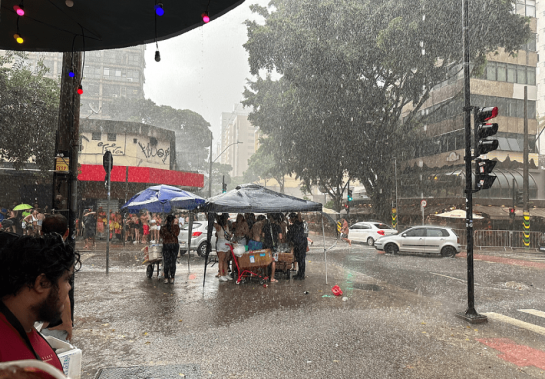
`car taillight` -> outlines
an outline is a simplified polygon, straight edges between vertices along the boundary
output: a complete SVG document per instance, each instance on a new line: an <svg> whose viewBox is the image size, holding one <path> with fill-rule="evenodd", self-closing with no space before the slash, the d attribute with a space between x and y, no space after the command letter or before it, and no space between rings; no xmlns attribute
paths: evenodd
<svg viewBox="0 0 545 379"><path fill-rule="evenodd" d="M460 237L457 236L457 244L460 244Z"/></svg>
<svg viewBox="0 0 545 379"><path fill-rule="evenodd" d="M377 233L382 236L386 235L384 234L386 233L382 230L378 230Z"/></svg>
<svg viewBox="0 0 545 379"><path fill-rule="evenodd" d="M192 234L192 238L194 238L199 236L203 233L199 231L196 232L193 232Z"/></svg>

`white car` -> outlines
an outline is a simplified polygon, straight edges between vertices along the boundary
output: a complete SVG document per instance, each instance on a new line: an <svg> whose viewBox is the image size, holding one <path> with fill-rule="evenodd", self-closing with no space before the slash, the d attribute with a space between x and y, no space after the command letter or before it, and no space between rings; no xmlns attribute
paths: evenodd
<svg viewBox="0 0 545 379"><path fill-rule="evenodd" d="M199 256L204 257L206 253L207 227L207 221L194 221L192 228L192 236L190 250L196 251ZM178 239L180 247L180 255L184 255L187 251L188 237L188 231L189 225L186 223L180 230L180 234L178 235ZM215 249L216 241L215 232L213 232L211 240L212 249Z"/></svg>
<svg viewBox="0 0 545 379"><path fill-rule="evenodd" d="M378 250L382 250L389 254L394 254L401 252L434 253L439 254L444 257L453 257L461 251L461 247L459 238L451 228L436 226L417 226L408 229L397 235L384 237L377 240L374 247Z"/></svg>
<svg viewBox="0 0 545 379"><path fill-rule="evenodd" d="M349 237L348 237L351 241L364 242L369 246L373 246L376 240L381 237L396 234L398 231L385 224L380 222L358 222L349 227Z"/></svg>

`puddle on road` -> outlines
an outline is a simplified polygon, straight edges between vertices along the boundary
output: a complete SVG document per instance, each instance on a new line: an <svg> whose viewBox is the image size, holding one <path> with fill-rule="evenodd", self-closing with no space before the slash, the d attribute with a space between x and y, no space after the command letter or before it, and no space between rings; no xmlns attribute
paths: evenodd
<svg viewBox="0 0 545 379"><path fill-rule="evenodd" d="M380 291L384 289L383 287L374 284L360 283L354 283L352 286L352 288L357 289L368 291Z"/></svg>

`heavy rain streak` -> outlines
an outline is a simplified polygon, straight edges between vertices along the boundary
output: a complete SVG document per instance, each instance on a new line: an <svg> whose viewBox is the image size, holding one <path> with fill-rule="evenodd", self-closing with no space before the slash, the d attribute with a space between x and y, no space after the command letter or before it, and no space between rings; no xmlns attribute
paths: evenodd
<svg viewBox="0 0 545 379"><path fill-rule="evenodd" d="M105 1L51 0L46 3L3 0L0 12L0 247L0 378L142 379L147 378L542 378L545 372L545 167L540 143L545 125L545 71L538 55L543 55L543 3L535 0L197 0L190 3L134 0L130 6Z"/></svg>

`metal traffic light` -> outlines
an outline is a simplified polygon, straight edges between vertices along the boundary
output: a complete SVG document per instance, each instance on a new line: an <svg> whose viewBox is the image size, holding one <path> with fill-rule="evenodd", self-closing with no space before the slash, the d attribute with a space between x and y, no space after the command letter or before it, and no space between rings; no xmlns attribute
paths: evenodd
<svg viewBox="0 0 545 379"><path fill-rule="evenodd" d="M523 191L521 190L517 190L515 194L515 205L523 205L524 202L523 197Z"/></svg>
<svg viewBox="0 0 545 379"><path fill-rule="evenodd" d="M486 138L496 134L498 130L498 123L486 123L486 122L498 116L498 107L487 107L485 108L478 108L475 112L475 156L479 156L485 154L498 148L499 144L498 140L494 139L490 139Z"/></svg>
<svg viewBox="0 0 545 379"><path fill-rule="evenodd" d="M487 159L480 159L480 155L485 154L498 148L499 144L498 140L494 139L488 139L488 137L495 135L498 130L498 123L488 123L486 122L498 116L498 107L486 107L484 108L477 108L474 115L475 133L475 149L476 177L475 190L488 189L492 186L497 176L491 174L497 162Z"/></svg>
<svg viewBox="0 0 545 379"><path fill-rule="evenodd" d="M227 191L227 185L228 184L224 183L222 185L222 193L226 193Z"/></svg>
<svg viewBox="0 0 545 379"><path fill-rule="evenodd" d="M348 201L352 201L353 199L352 194L352 190L348 189L348 193L347 198Z"/></svg>

